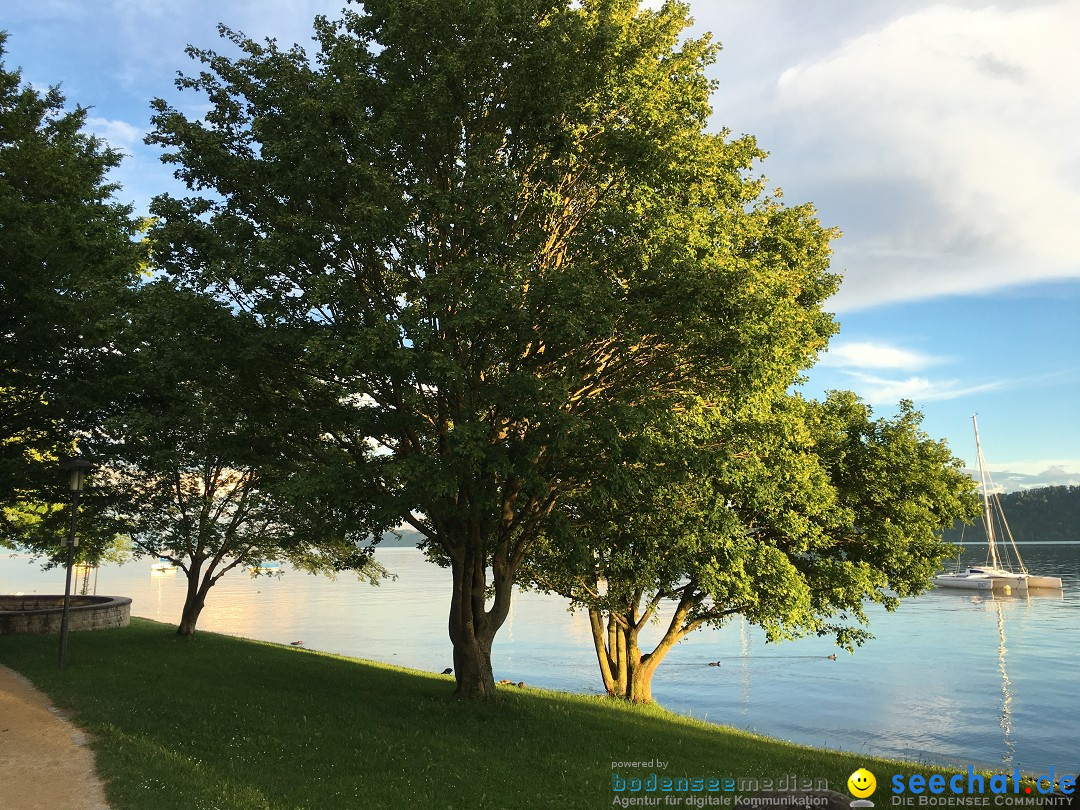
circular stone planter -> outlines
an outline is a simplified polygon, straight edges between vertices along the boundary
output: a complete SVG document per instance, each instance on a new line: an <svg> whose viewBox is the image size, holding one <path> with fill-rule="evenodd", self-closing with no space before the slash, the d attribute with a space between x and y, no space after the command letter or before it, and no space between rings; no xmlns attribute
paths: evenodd
<svg viewBox="0 0 1080 810"><path fill-rule="evenodd" d="M30 634L59 632L63 613L64 595L0 595L0 635ZM129 625L131 599L126 597L96 596L71 596L68 624L69 631L123 627Z"/></svg>

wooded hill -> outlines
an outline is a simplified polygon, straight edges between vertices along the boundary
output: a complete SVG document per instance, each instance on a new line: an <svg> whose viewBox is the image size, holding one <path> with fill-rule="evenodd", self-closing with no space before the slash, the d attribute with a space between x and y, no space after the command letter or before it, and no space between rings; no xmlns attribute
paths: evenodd
<svg viewBox="0 0 1080 810"><path fill-rule="evenodd" d="M1009 526L1017 542L1053 541L1080 541L1080 486L1048 486L999 495ZM943 534L946 542L985 542L986 538L982 523L979 519L974 525L963 526L960 522ZM396 536L387 532L379 545L383 547L416 547L422 538L417 531L400 528Z"/></svg>
<svg viewBox="0 0 1080 810"><path fill-rule="evenodd" d="M1005 516L1014 538L1018 542L1069 540L1080 540L1080 486L1049 486L1004 494L999 496ZM944 539L949 542L985 542L986 536L983 524L979 521L974 525L965 527L958 524L944 534Z"/></svg>

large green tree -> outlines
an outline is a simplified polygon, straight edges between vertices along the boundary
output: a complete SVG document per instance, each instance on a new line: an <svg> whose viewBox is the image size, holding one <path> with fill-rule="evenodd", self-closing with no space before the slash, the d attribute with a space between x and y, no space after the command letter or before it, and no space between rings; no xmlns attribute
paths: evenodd
<svg viewBox="0 0 1080 810"><path fill-rule="evenodd" d="M723 625L736 614L763 628L770 642L812 634L833 636L837 644L849 650L869 639L864 604L873 601L895 610L900 598L923 592L951 549L939 536L956 519L971 520L977 511L974 482L944 444L920 431L921 414L904 400L895 419L873 419L871 409L849 392L833 392L823 403L785 394L724 414L706 406L670 416L644 433L639 454L583 495L564 504L564 518L533 556L527 572L539 589L560 593L588 613L604 686L610 694L636 702L651 702L651 676L676 643L699 627ZM654 620L664 629L652 650L641 649L641 633Z"/></svg>
<svg viewBox="0 0 1080 810"><path fill-rule="evenodd" d="M673 2L657 12L639 10L637 0L370 0L339 22L316 21L317 54L258 43L223 28L235 57L193 49L204 70L178 82L182 89L206 94L211 110L197 121L158 100L152 142L162 144L193 196L156 200L161 263L171 273L205 282L262 321L304 327L311 359L348 390L358 418L342 442L370 440L381 446L383 493L427 540L429 553L453 571L449 618L459 696L492 694L491 644L508 614L515 580L561 500L588 487L600 464L616 464L644 425L694 390L711 399L789 376L823 346L834 325L820 307L837 282L828 272L829 238L809 206L786 207L766 196L753 168L762 155L751 138L708 132L710 83L703 72L717 51L707 38L686 38L687 7Z"/></svg>
<svg viewBox="0 0 1080 810"><path fill-rule="evenodd" d="M107 348L120 314L116 304L137 276L142 249L130 208L115 199L116 187L107 180L108 172L120 162L121 155L84 131L86 108L65 109L65 99L56 87L43 92L22 83L19 71L6 69L3 63L6 35L0 31L0 517L0 541L11 541L21 532L17 524L31 512L50 509L41 498L59 476L55 459L74 450L75 440L99 417L108 397L108 367L113 358Z"/></svg>

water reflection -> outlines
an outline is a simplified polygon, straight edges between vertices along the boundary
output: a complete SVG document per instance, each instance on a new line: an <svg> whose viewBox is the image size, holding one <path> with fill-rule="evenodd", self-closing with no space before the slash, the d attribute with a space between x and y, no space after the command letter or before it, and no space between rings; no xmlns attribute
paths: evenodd
<svg viewBox="0 0 1080 810"><path fill-rule="evenodd" d="M1001 762L1006 765L1011 764L1015 753L1015 742L1012 738L1012 696L1010 692L1011 682L1006 671L1005 664L1006 645L1003 609L1000 601L995 601L999 637L998 656L998 667L1002 678L1001 688L1002 698L1000 722L1004 737L1005 747L1005 752Z"/></svg>
<svg viewBox="0 0 1080 810"><path fill-rule="evenodd" d="M90 595L96 595L98 568L87 564L77 563L72 566L73 584L74 592L81 596Z"/></svg>
<svg viewBox="0 0 1080 810"><path fill-rule="evenodd" d="M741 683L740 696L741 714L745 717L749 712L751 694L750 641L748 630L748 625L744 617L738 616L741 661L740 665Z"/></svg>

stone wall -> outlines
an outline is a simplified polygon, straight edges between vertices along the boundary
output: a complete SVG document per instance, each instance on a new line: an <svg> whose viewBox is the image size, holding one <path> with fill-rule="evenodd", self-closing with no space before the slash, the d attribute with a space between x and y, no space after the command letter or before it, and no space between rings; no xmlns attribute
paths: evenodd
<svg viewBox="0 0 1080 810"><path fill-rule="evenodd" d="M0 595L0 635L5 635L59 632L62 619L64 595L32 595ZM128 626L130 618L131 599L126 597L96 596L72 596L69 613L69 630L101 629Z"/></svg>

